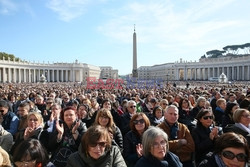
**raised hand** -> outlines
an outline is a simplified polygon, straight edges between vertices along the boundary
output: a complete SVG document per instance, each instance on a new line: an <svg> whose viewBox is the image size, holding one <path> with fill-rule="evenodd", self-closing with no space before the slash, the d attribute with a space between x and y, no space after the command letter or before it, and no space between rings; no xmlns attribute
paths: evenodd
<svg viewBox="0 0 250 167"><path fill-rule="evenodd" d="M72 127L72 132L73 134L76 133L77 130L80 125L80 121L77 121L73 128Z"/></svg>
<svg viewBox="0 0 250 167"><path fill-rule="evenodd" d="M140 143L136 145L136 150L138 157L141 157L143 152L143 150L142 143L141 145Z"/></svg>
<svg viewBox="0 0 250 167"><path fill-rule="evenodd" d="M61 126L58 119L56 122L56 128L59 134L63 134L64 132L64 127L62 123Z"/></svg>
<svg viewBox="0 0 250 167"><path fill-rule="evenodd" d="M34 129L30 127L28 127L25 129L24 136L24 140L26 140L33 135Z"/></svg>

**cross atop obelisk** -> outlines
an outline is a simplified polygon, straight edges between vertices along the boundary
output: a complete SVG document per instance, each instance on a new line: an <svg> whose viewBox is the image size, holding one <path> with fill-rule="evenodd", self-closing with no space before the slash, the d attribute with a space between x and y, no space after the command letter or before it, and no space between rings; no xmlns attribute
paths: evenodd
<svg viewBox="0 0 250 167"><path fill-rule="evenodd" d="M138 77L137 64L137 44L136 39L135 24L134 26L133 41L133 64L132 77L138 78L136 77Z"/></svg>

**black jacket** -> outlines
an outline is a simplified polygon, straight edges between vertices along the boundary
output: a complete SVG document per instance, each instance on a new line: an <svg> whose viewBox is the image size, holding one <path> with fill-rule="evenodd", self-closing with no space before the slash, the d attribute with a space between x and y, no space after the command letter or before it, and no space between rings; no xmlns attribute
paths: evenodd
<svg viewBox="0 0 250 167"><path fill-rule="evenodd" d="M192 136L195 143L195 158L196 164L197 164L202 161L208 152L213 151L214 145L214 141L209 138L209 135L211 131L209 128L206 128L200 124L197 124L197 128L196 126L192 131Z"/></svg>
<svg viewBox="0 0 250 167"><path fill-rule="evenodd" d="M136 167L181 167L183 166L178 157L174 154L168 151L163 161L161 161L157 159L151 155L148 157L144 157L144 156L139 160L138 161L135 166Z"/></svg>
<svg viewBox="0 0 250 167"><path fill-rule="evenodd" d="M130 126L129 125L131 118L130 114L127 112L123 114L121 118L121 128L120 128L123 135L124 137L130 130Z"/></svg>
<svg viewBox="0 0 250 167"><path fill-rule="evenodd" d="M133 131L130 131L125 135L124 140L124 146L123 155L126 162L128 166L134 166L138 159L139 159L137 155L136 149L136 145L140 143L141 143L141 137L140 137L135 133Z"/></svg>
<svg viewBox="0 0 250 167"><path fill-rule="evenodd" d="M81 121L80 125L77 130L79 133L78 138L75 140L72 133L72 128L74 127L74 123L70 129L63 121L64 127L64 132L62 138L63 139L59 142L57 142L57 137L58 133L56 129L56 128L52 131L54 132L49 133L49 141L48 146L50 151L53 153L53 152L58 150L63 147L67 147L71 149L73 152L77 151L81 141L81 138L83 135L87 130L86 124L82 122Z"/></svg>

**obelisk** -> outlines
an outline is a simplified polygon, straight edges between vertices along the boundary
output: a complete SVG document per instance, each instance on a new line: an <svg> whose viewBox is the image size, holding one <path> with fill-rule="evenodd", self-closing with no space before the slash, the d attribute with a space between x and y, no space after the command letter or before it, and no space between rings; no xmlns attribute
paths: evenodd
<svg viewBox="0 0 250 167"><path fill-rule="evenodd" d="M137 64L137 44L136 39L135 24L134 26L133 41L133 64L132 77L137 78L138 77Z"/></svg>

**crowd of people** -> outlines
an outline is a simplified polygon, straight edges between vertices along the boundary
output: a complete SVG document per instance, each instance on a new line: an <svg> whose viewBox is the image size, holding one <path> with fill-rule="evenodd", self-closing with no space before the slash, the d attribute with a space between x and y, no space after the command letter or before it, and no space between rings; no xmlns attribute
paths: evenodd
<svg viewBox="0 0 250 167"><path fill-rule="evenodd" d="M250 162L249 150L250 138L250 87L247 83L231 84L222 84L189 82L188 86L177 85L170 82L162 87L154 87L139 89L126 87L126 85L118 89L103 90L99 89L86 89L86 86L78 83L37 83L30 84L26 83L14 84L8 83L0 85L0 166L14 166L19 167L23 166L38 167L75 167L79 166L94 167L98 166L103 167L119 166L138 167L142 166L147 167L159 166L166 167L191 167L206 166L231 167L235 166L244 167Z"/></svg>

